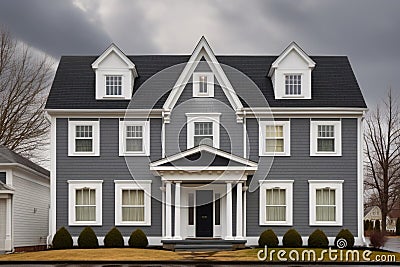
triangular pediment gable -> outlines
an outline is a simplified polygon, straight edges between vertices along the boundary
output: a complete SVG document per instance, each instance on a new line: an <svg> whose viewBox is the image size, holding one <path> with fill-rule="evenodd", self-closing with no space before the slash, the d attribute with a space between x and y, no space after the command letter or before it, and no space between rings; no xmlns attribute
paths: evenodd
<svg viewBox="0 0 400 267"><path fill-rule="evenodd" d="M203 36L198 43L195 48L189 60L186 64L185 67L176 82L163 106L164 112L166 116L164 118L166 122L169 122L169 115L171 111L174 107L182 93L186 85L189 81L199 62L205 60L208 64L211 70L215 76L216 80L221 87L227 98L232 108L237 112L241 110L243 106L233 87L219 63L207 41L204 36Z"/></svg>
<svg viewBox="0 0 400 267"><path fill-rule="evenodd" d="M135 65L119 48L113 43L92 63L92 67L94 70L98 69L100 64L111 54L114 53L127 65L127 68L131 70L135 78L136 77L138 76L137 71Z"/></svg>
<svg viewBox="0 0 400 267"><path fill-rule="evenodd" d="M152 170L163 170L173 168L175 167L181 169L192 169L208 167L209 168L216 168L220 167L225 168L233 168L251 170L257 170L257 163L249 160L229 153L215 148L207 145L201 145L187 150L162 159L151 163L149 168Z"/></svg>
<svg viewBox="0 0 400 267"><path fill-rule="evenodd" d="M299 45L294 42L292 42L279 56L276 60L272 63L268 73L269 78L273 75L274 71L274 70L278 68L280 63L291 53L294 52L304 60L307 65L308 63L308 67L312 69L314 68L316 64L304 51Z"/></svg>

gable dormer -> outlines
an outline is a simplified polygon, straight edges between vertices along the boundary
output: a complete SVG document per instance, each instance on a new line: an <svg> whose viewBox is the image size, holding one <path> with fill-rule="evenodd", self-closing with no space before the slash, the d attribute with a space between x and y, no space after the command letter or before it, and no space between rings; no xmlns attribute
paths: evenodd
<svg viewBox="0 0 400 267"><path fill-rule="evenodd" d="M112 44L96 60L92 63L92 67L95 72L96 76L95 90L96 100L130 100L133 92L134 80L138 75L134 63L114 44Z"/></svg>
<svg viewBox="0 0 400 267"><path fill-rule="evenodd" d="M295 42L292 42L280 55L272 64L269 70L268 75L272 81L274 89L275 99L311 99L311 73L316 64Z"/></svg>

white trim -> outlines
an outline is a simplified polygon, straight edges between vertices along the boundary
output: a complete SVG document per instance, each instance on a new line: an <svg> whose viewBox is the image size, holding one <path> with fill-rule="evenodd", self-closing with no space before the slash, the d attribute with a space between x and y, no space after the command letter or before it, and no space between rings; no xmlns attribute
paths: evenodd
<svg viewBox="0 0 400 267"><path fill-rule="evenodd" d="M255 167L251 167L245 166L241 167L231 166L157 166L153 167L154 166L150 167L151 172L152 171L244 171L248 170L251 171L255 171L259 168Z"/></svg>
<svg viewBox="0 0 400 267"><path fill-rule="evenodd" d="M0 168L5 167L16 168L20 168L20 169L34 174L43 178L47 180L49 180L49 176L46 175L25 165L18 163L0 163Z"/></svg>
<svg viewBox="0 0 400 267"><path fill-rule="evenodd" d="M220 142L220 119L221 113L202 113L204 114L196 113L186 113L187 119L187 148L189 149L194 147L194 134L195 128L194 124L197 122L212 122L213 128L213 147L218 148L219 148Z"/></svg>
<svg viewBox="0 0 400 267"><path fill-rule="evenodd" d="M293 42L291 42L288 47L287 46L284 50L276 60L272 63L270 68L268 72L268 76L271 77L273 74L275 69L278 68L279 63L293 50L295 50L307 63L309 68L313 69L314 68L316 64L301 48L297 43Z"/></svg>
<svg viewBox="0 0 400 267"><path fill-rule="evenodd" d="M309 226L342 226L343 216L343 186L344 180L308 180L309 186ZM336 220L334 221L316 221L316 190L325 188L335 189L335 200L336 212L335 216Z"/></svg>
<svg viewBox="0 0 400 267"><path fill-rule="evenodd" d="M368 244L366 243L364 235L364 210L363 212L364 204L364 199L363 169L364 171L363 164L363 146L364 126L363 128L364 121L364 117L358 119L357 122L358 127L357 128L358 137L357 138L357 163L358 161L357 168L357 192L358 190L357 198L358 210L357 214L358 222L358 237L360 237L364 245Z"/></svg>
<svg viewBox="0 0 400 267"><path fill-rule="evenodd" d="M150 163L151 170L157 167L166 163L174 161L188 156L199 152L204 151L215 154L219 156L224 157L242 164L247 165L250 167L257 167L258 165L257 163L249 160L221 150L205 145L199 145L201 146L194 147L185 151L175 154L154 162ZM226 167L223 168L226 169Z"/></svg>
<svg viewBox="0 0 400 267"><path fill-rule="evenodd" d="M69 120L68 123L68 156L100 156L100 124L99 120L93 121L73 121ZM90 152L76 152L75 149L75 144L76 132L75 127L77 126L92 126L92 149L94 149Z"/></svg>
<svg viewBox="0 0 400 267"><path fill-rule="evenodd" d="M337 121L316 121L310 120L310 156L342 156L342 137L341 120ZM334 126L334 151L332 152L323 152L317 151L318 126L320 125L325 125Z"/></svg>
<svg viewBox="0 0 400 267"><path fill-rule="evenodd" d="M212 72L194 72L192 76L193 92L193 97L214 97L214 76ZM200 82L199 80L200 76L206 76L207 78L207 93L200 93Z"/></svg>
<svg viewBox="0 0 400 267"><path fill-rule="evenodd" d="M92 117L101 118L103 117L108 118L122 118L120 117L129 118L162 118L162 109L133 109L130 108L126 109L46 109L46 112L50 115L59 118L94 118Z"/></svg>
<svg viewBox="0 0 400 267"><path fill-rule="evenodd" d="M48 114L48 118L50 122L50 198L49 221L49 234L47 240L47 246L51 245L52 239L57 230L56 225L56 168L56 164L57 160L56 157L57 153L56 146L56 118L49 115Z"/></svg>
<svg viewBox="0 0 400 267"><path fill-rule="evenodd" d="M67 182L69 187L68 192L69 192L68 197L68 221L70 226L82 225L85 226L102 226L102 186L103 180L68 180ZM76 221L75 212L76 189L86 188L85 187L96 190L96 221Z"/></svg>
<svg viewBox="0 0 400 267"><path fill-rule="evenodd" d="M345 115L355 117L361 117L367 109L365 108L347 108L325 107L308 108L302 107L294 107L296 108L288 107L251 107L249 108L244 108L243 111L247 113L245 114L250 117L263 118L273 118L279 115L289 117L295 117L299 116L304 117L314 117L317 115L325 116L342 117Z"/></svg>
<svg viewBox="0 0 400 267"><path fill-rule="evenodd" d="M260 138L259 145L259 156L290 156L290 149L291 145L290 136L290 120L288 121L259 121L259 134ZM265 131L266 126L283 126L284 151L282 152L267 152L265 151L266 141L266 135Z"/></svg>
<svg viewBox="0 0 400 267"><path fill-rule="evenodd" d="M112 52L116 53L127 65L129 69L131 69L135 77L139 76L137 74L135 65L113 42L91 65L93 69L97 69L99 68L99 64Z"/></svg>
<svg viewBox="0 0 400 267"><path fill-rule="evenodd" d="M163 106L163 111L171 111L174 107L176 103L183 91L192 74L200 61L203 56L206 60L215 76L215 77L228 99L234 111L241 110L243 106L234 89L219 63L204 36L203 36L197 45L185 67L179 77L167 99ZM169 117L170 112L166 115ZM167 117L167 123L169 120Z"/></svg>
<svg viewBox="0 0 400 267"><path fill-rule="evenodd" d="M151 226L151 186L152 180L115 180L115 226ZM143 222L126 222L122 221L122 209L121 211L122 196L121 191L127 189L136 190L134 189L144 190L145 219Z"/></svg>
<svg viewBox="0 0 400 267"><path fill-rule="evenodd" d="M137 121L123 120L125 121L120 120L119 123L119 156L149 156L150 154L150 122L148 121ZM143 142L143 150L139 152L127 152L126 149L126 126L142 126L143 131L142 135L144 136L142 138Z"/></svg>
<svg viewBox="0 0 400 267"><path fill-rule="evenodd" d="M260 180L259 199L259 225L282 226L293 226L293 186L294 180ZM266 218L266 209L265 211L266 203L266 189L274 189L277 188L284 189L286 190L285 194L286 198L286 221L267 221Z"/></svg>

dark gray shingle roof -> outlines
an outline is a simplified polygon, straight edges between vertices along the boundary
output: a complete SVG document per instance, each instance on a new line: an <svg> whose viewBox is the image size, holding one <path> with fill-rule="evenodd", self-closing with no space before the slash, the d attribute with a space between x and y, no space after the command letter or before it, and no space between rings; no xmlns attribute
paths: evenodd
<svg viewBox="0 0 400 267"><path fill-rule="evenodd" d="M218 61L222 64L230 66L246 74L260 89L271 107L351 107L366 108L366 104L348 59L346 56L315 56L311 58L316 62L316 66L312 73L312 100L290 99L278 100L274 98L274 94L271 79L266 75L271 65L278 56L217 56ZM95 74L91 66L98 56L63 56L60 61L57 71L46 105L46 109L123 109L127 108L129 101L119 100L95 100ZM136 66L139 76L135 81L134 92L149 78L160 71L173 65L186 63L190 56L180 55L163 55L143 56L127 56ZM141 108L161 108L167 96L166 94L154 107L152 99L148 105L141 103ZM151 88L148 88L149 100L152 95ZM255 106L250 103L243 103L244 106ZM164 85L172 89L173 83ZM248 94L253 94L249 89Z"/></svg>
<svg viewBox="0 0 400 267"><path fill-rule="evenodd" d="M23 165L44 175L48 177L50 176L50 172L35 163L20 155L2 145L0 145L0 163L11 163L9 164L15 163Z"/></svg>

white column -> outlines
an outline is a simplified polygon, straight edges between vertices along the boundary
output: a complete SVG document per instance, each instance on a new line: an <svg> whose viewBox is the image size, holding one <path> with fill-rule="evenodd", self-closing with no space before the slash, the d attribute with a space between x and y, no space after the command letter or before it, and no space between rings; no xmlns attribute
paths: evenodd
<svg viewBox="0 0 400 267"><path fill-rule="evenodd" d="M12 249L12 224L13 226L12 219L12 196L9 196L6 200L6 227L5 246L5 250L7 251L11 251Z"/></svg>
<svg viewBox="0 0 400 267"><path fill-rule="evenodd" d="M243 239L243 205L242 200L243 202L242 194L243 196L242 187L242 183L240 182L238 183L237 184L237 203L236 222L236 239Z"/></svg>
<svg viewBox="0 0 400 267"><path fill-rule="evenodd" d="M165 238L168 239L172 237L172 227L171 222L172 218L171 205L171 183L172 182L168 181L166 183L166 190L165 209L166 207L165 216Z"/></svg>
<svg viewBox="0 0 400 267"><path fill-rule="evenodd" d="M175 184L175 224L174 239L181 239L180 233L181 233L180 225L181 219L181 183L180 181L176 181Z"/></svg>
<svg viewBox="0 0 400 267"><path fill-rule="evenodd" d="M247 235L246 222L247 224L247 215L246 206L247 208L246 196L248 187L246 186L244 186L243 189L243 237L246 237Z"/></svg>
<svg viewBox="0 0 400 267"><path fill-rule="evenodd" d="M166 224L165 219L165 191L166 191L164 186L160 187L160 188L162 195L162 237L166 236L165 235L165 222Z"/></svg>
<svg viewBox="0 0 400 267"><path fill-rule="evenodd" d="M227 188L226 197L226 228L226 235L225 239L233 239L232 232L232 182L227 182L227 185L226 190Z"/></svg>

